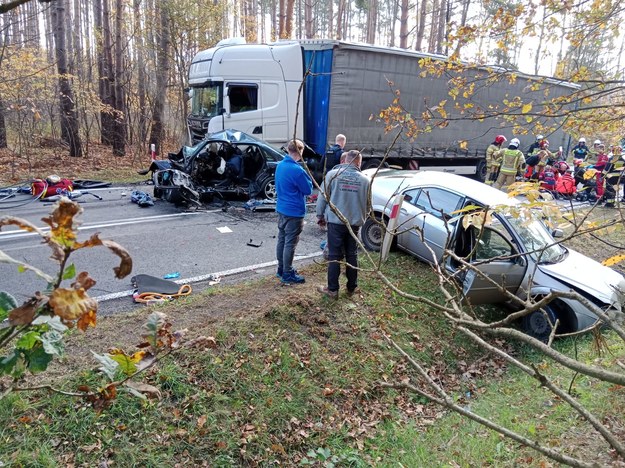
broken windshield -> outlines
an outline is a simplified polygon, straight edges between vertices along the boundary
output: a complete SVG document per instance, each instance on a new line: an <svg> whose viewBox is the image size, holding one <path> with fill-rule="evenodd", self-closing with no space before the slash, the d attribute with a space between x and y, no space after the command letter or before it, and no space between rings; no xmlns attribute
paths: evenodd
<svg viewBox="0 0 625 468"><path fill-rule="evenodd" d="M518 235L524 245L527 252L530 252L530 256L539 263L556 263L562 260L566 254L566 250L555 241L543 223L536 219L522 219L522 217L507 217L507 220Z"/></svg>
<svg viewBox="0 0 625 468"><path fill-rule="evenodd" d="M193 87L193 93L191 103L191 117L209 118L218 115L221 107L222 82L203 87Z"/></svg>

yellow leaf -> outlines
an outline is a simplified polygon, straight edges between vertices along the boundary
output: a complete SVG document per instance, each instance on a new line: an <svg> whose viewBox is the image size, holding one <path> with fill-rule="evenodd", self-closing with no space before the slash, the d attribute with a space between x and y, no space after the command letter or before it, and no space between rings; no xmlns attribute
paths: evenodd
<svg viewBox="0 0 625 468"><path fill-rule="evenodd" d="M85 314L91 311L97 311L97 302L92 298L87 295L84 289L78 289L57 288L53 292L50 298L49 303L55 314L59 316L64 321L72 321L80 318Z"/></svg>
<svg viewBox="0 0 625 468"><path fill-rule="evenodd" d="M603 261L601 265L608 266L612 266L625 260L625 254L621 254L609 258Z"/></svg>
<svg viewBox="0 0 625 468"><path fill-rule="evenodd" d="M466 150L468 147L468 142L466 140L463 140L459 141L459 147L464 150Z"/></svg>
<svg viewBox="0 0 625 468"><path fill-rule="evenodd" d="M532 107L532 105L531 103L527 103L522 106L522 113L525 114L531 111Z"/></svg>

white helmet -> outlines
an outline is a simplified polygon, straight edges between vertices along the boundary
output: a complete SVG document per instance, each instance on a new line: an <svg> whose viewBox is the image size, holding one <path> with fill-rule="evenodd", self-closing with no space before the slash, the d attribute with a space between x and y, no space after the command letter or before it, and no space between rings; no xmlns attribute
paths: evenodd
<svg viewBox="0 0 625 468"><path fill-rule="evenodd" d="M520 143L519 139L515 138L513 138L510 142L509 146L513 146L518 148L520 144Z"/></svg>
<svg viewBox="0 0 625 468"><path fill-rule="evenodd" d="M580 137L582 138L579 138L578 142L581 143L586 143L586 139L584 137Z"/></svg>
<svg viewBox="0 0 625 468"><path fill-rule="evenodd" d="M539 134L540 135L536 135L536 139L537 141L540 140L544 139L544 136Z"/></svg>
<svg viewBox="0 0 625 468"><path fill-rule="evenodd" d="M595 140L593 144L596 145L600 145L602 144L601 140L597 139L598 140Z"/></svg>

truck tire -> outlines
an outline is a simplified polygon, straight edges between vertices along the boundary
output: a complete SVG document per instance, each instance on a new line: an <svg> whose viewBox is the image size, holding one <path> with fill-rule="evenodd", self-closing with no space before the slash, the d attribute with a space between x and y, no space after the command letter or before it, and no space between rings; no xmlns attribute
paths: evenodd
<svg viewBox="0 0 625 468"><path fill-rule="evenodd" d="M376 215L376 220L369 218L366 220L361 230L361 238L364 245L367 250L375 252L379 252L382 246L385 233L384 228L379 223L380 219L379 215Z"/></svg>
<svg viewBox="0 0 625 468"><path fill-rule="evenodd" d="M362 167L363 170L368 169L377 169L382 163L382 159L373 158L372 159L368 159L364 161L363 160Z"/></svg>
<svg viewBox="0 0 625 468"><path fill-rule="evenodd" d="M271 200L276 200L277 196L275 178L274 176L270 176L263 181L260 185L260 189L258 194L263 198Z"/></svg>
<svg viewBox="0 0 625 468"><path fill-rule="evenodd" d="M487 171L488 173L486 162L485 160L480 160L477 165L476 168L476 173L474 177L477 180L481 182L485 182L486 181Z"/></svg>

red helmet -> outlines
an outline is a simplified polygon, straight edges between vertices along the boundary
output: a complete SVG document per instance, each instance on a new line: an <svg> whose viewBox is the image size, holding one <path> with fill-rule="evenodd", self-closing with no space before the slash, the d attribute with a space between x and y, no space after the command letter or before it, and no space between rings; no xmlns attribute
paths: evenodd
<svg viewBox="0 0 625 468"><path fill-rule="evenodd" d="M555 164L555 168L562 174L566 172L569 168L568 164L564 161L560 161Z"/></svg>
<svg viewBox="0 0 625 468"><path fill-rule="evenodd" d="M495 141L494 139L495 144L500 145L508 140L506 138L504 135L498 135L497 137L496 135Z"/></svg>
<svg viewBox="0 0 625 468"><path fill-rule="evenodd" d="M548 148L549 146L549 141L545 139L544 139L540 141L539 145L541 149Z"/></svg>

